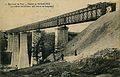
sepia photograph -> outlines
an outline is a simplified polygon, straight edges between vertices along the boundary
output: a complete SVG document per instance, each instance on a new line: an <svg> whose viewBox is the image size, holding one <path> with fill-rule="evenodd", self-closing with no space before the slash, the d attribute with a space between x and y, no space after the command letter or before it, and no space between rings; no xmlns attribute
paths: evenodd
<svg viewBox="0 0 120 77"><path fill-rule="evenodd" d="M0 0L0 77L120 77L120 0Z"/></svg>

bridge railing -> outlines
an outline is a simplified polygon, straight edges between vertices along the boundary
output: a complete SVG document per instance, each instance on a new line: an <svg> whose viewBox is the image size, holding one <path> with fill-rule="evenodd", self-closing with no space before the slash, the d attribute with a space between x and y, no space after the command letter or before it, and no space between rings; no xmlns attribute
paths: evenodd
<svg viewBox="0 0 120 77"><path fill-rule="evenodd" d="M58 17L55 17L45 20L30 24L22 26L23 27L20 27L6 31L9 33L16 32L30 31L28 30L42 29L47 28L60 26L65 25L80 23L85 22L92 21L97 19L101 16L105 14L106 14L107 10L107 7L111 6L109 7L111 7L111 11L109 12L112 12L116 10L116 3L103 2L102 4L100 1L100 3L89 5L85 8L78 10L72 12L57 16Z"/></svg>

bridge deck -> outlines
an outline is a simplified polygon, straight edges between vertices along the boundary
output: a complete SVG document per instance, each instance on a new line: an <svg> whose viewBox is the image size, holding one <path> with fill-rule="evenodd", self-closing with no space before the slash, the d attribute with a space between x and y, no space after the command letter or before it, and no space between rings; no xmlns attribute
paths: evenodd
<svg viewBox="0 0 120 77"><path fill-rule="evenodd" d="M116 9L116 3L102 2L104 3L98 3L91 5L89 5L85 8L78 10L68 13L55 17L41 21L38 21L38 22L26 25L25 25L21 27L16 28L6 31L8 33L21 32L33 30L37 29L41 29L55 27L65 25L80 23L84 22L93 21L97 19L101 16L105 14L107 12L106 8L110 6L111 8L110 12L115 11Z"/></svg>

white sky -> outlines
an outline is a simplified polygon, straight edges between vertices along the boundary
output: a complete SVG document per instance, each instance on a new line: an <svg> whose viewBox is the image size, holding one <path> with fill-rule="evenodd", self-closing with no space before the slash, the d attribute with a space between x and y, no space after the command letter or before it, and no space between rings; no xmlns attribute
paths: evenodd
<svg viewBox="0 0 120 77"><path fill-rule="evenodd" d="M115 0L0 0L0 29L5 30L11 29L14 28L35 22L46 19L56 16L66 13L80 9L87 6L87 4L93 4L98 2L102 2L109 1L115 2ZM28 3L34 2L38 3L45 2L49 2L55 6L52 8L10 8L10 6L4 4L9 3L14 3L16 2L26 3L30 2ZM78 32L84 29L90 22L88 23L77 24L70 26L69 30L72 31ZM48 29L48 31L51 31L51 29Z"/></svg>

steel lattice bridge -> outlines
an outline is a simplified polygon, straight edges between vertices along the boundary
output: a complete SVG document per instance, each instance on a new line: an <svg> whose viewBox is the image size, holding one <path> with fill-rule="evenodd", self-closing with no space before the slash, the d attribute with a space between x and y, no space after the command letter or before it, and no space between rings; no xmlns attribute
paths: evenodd
<svg viewBox="0 0 120 77"><path fill-rule="evenodd" d="M54 27L65 25L67 25L79 23L91 21L93 21L97 19L103 15L106 14L106 13L109 9L109 12L112 12L116 10L116 3L104 2L103 3L99 2L101 3L97 3L95 4L89 5L85 8L78 10L68 13L61 15L48 19L42 21L38 21L38 22L22 26L22 27L15 28L7 31L9 33L22 32L38 29L42 29Z"/></svg>
<svg viewBox="0 0 120 77"><path fill-rule="evenodd" d="M97 19L103 15L109 12L112 12L116 10L116 3L104 2L102 3L98 3L90 5L89 5L85 8L71 12L48 19L42 21L38 21L38 22L26 25L6 31L7 35L7 49L6 53L11 53L11 59L10 66L12 67L16 67L17 65L19 69L22 68L33 66L34 64L39 63L44 60L43 58L44 55L48 55L49 54L45 54L45 52L41 43L42 40L40 39L45 38L40 36L43 36L42 31L40 29L50 28L55 27L57 27L55 33L55 46L53 51L49 53L54 55L53 56L54 61L58 60L63 53L61 52L64 47L65 47L68 42L68 27L65 26L67 25L81 23L86 22L93 21Z"/></svg>

